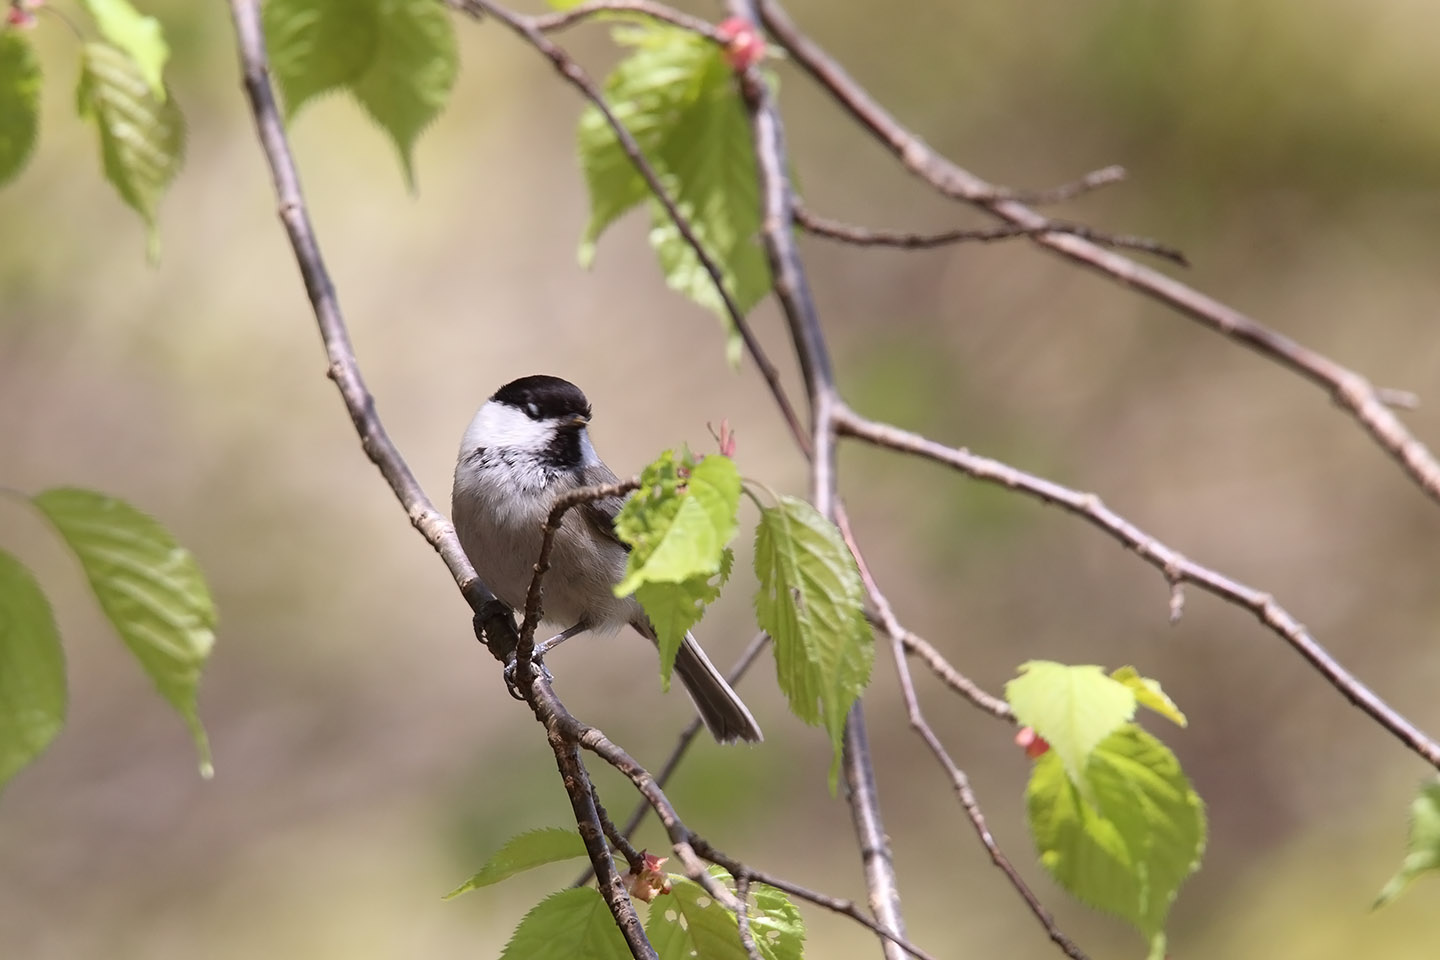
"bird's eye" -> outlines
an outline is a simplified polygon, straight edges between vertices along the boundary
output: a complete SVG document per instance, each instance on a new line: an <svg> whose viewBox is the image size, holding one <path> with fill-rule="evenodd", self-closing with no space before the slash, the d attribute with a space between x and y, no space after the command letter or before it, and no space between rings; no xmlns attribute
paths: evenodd
<svg viewBox="0 0 1440 960"><path fill-rule="evenodd" d="M526 404L526 409L529 416L533 419L539 419L539 409L537 404L533 402Z"/></svg>

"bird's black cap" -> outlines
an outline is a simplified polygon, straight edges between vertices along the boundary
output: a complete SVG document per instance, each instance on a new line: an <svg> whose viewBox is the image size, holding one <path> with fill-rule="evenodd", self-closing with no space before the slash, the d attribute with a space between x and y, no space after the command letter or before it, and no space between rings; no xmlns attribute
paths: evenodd
<svg viewBox="0 0 1440 960"><path fill-rule="evenodd" d="M560 419L582 416L588 419L592 413L589 402L581 390L571 382L557 377L545 375L532 375L509 382L494 393L490 400L512 406L523 411L533 420Z"/></svg>

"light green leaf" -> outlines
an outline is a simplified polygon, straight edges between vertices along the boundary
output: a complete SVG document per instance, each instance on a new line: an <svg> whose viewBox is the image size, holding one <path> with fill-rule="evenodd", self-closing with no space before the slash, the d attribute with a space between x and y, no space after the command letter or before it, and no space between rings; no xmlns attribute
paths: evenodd
<svg viewBox="0 0 1440 960"><path fill-rule="evenodd" d="M35 496L32 501L49 519L78 559L106 617L164 697L184 717L199 752L202 776L213 773L207 738L197 712L196 697L201 670L214 644L215 609L200 570L194 559L157 521L123 502L89 490L57 487Z"/></svg>
<svg viewBox="0 0 1440 960"><path fill-rule="evenodd" d="M557 10L567 10L578 6L586 0L546 0L549 6Z"/></svg>
<svg viewBox="0 0 1440 960"><path fill-rule="evenodd" d="M42 77L38 61L31 43L15 29L0 30L0 186L13 179L24 167L37 141L39 118L39 103Z"/></svg>
<svg viewBox="0 0 1440 960"><path fill-rule="evenodd" d="M1373 906L1377 908L1393 901L1405 890L1416 877L1423 873L1440 869L1440 778L1422 786L1410 809L1410 829L1407 853L1399 870L1379 894Z"/></svg>
<svg viewBox="0 0 1440 960"><path fill-rule="evenodd" d="M662 682L668 690L674 659L687 631L702 617L705 607L716 598L728 577L733 556L727 545L735 533L741 480L731 459L713 454L697 462L668 450L642 472L640 489L626 501L615 521L616 536L631 546L625 577L614 589L617 596L635 595L655 627L660 650Z"/></svg>
<svg viewBox="0 0 1440 960"><path fill-rule="evenodd" d="M670 874L671 893L658 896L651 905L646 925L646 933L660 960L748 960L740 940L736 915L712 899L700 885L681 875ZM798 960L802 957L805 928L798 911L781 890L754 883L751 888L752 903L749 912L751 933L759 953L767 960ZM710 874L730 886L728 872L712 866Z"/></svg>
<svg viewBox="0 0 1440 960"><path fill-rule="evenodd" d="M729 576L733 563L733 552L727 547L723 552L718 574L697 574L677 583L667 582L647 582L640 585L634 593L655 630L660 656L663 689L668 690L675 658L687 632L699 622L709 604L716 600Z"/></svg>
<svg viewBox="0 0 1440 960"><path fill-rule="evenodd" d="M1136 704L1135 693L1124 684L1107 676L1099 666L1070 666L1048 661L1032 661L1021 665L1021 675L1006 685L1006 696L1020 724L1031 727L1048 742L1061 759L1072 781L1085 789L1081 776L1095 746L1122 724L1133 718Z"/></svg>
<svg viewBox="0 0 1440 960"><path fill-rule="evenodd" d="M308 101L329 91L350 85L359 78L374 59L379 31L379 10L377 0L267 0L263 8L263 23L271 68L283 95L287 118L293 118Z"/></svg>
<svg viewBox="0 0 1440 960"><path fill-rule="evenodd" d="M96 122L105 174L126 204L138 212L146 224L150 259L158 258L157 210L162 193L180 170L185 146L185 122L172 97L157 100L136 63L123 51L104 43L87 43L83 49L76 103L81 116Z"/></svg>
<svg viewBox="0 0 1440 960"><path fill-rule="evenodd" d="M433 0L370 0L379 3L375 51L365 70L350 85L355 97L375 121L390 135L398 150L408 185L414 190L413 147L421 132L431 124L445 107L459 70L458 48L452 24L444 8Z"/></svg>
<svg viewBox="0 0 1440 960"><path fill-rule="evenodd" d="M748 122L733 83L733 73L718 46L686 31L649 25L616 31L616 39L635 48L606 80L606 96L618 120L629 130L707 252L720 265L727 289L745 313L769 292L771 284L766 256L757 239L761 224L757 178ZM578 132L579 150L591 199L591 217L580 246L580 262L587 267L593 260L596 241L610 223L648 198L652 223L650 238L669 286L719 314L732 337L736 336L714 283L635 168L603 116L592 106L582 115Z"/></svg>
<svg viewBox="0 0 1440 960"><path fill-rule="evenodd" d="M444 897L446 901L469 891L494 884L524 871L546 864L588 855L583 840L574 830L559 828L542 828L523 833L511 838L496 853L491 856L476 874Z"/></svg>
<svg viewBox="0 0 1440 960"><path fill-rule="evenodd" d="M18 559L0 550L0 790L20 770L43 751L63 727L67 704L65 658L50 608L38 584Z"/></svg>
<svg viewBox="0 0 1440 960"><path fill-rule="evenodd" d="M170 52L164 38L161 25L155 18L141 14L126 0L81 0L93 17L103 37L113 45L130 56L148 85L154 100L162 102L167 98L162 76Z"/></svg>
<svg viewBox="0 0 1440 960"><path fill-rule="evenodd" d="M1197 869L1204 849L1206 826L1203 806L1170 750L1136 725L1126 723L1096 747L1084 772L1089 791L1082 791L1066 774L1062 760L1053 750L1036 760L1026 795L1030 826L1043 865L1078 900L1127 920L1147 938L1153 955L1163 955L1165 921L1181 882Z"/></svg>
<svg viewBox="0 0 1440 960"><path fill-rule="evenodd" d="M757 620L774 639L778 681L794 713L807 723L822 724L830 734L834 755L830 776L832 792L836 785L845 717L868 683L873 659L873 637L864 614L864 594L857 566L837 528L805 501L783 496L777 506L763 509L757 531L754 565L760 588L756 598Z"/></svg>
<svg viewBox="0 0 1440 960"><path fill-rule="evenodd" d="M501 960L630 960L631 956L624 939L600 893L591 886L565 890L551 895L527 913L512 935L501 956Z"/></svg>
<svg viewBox="0 0 1440 960"><path fill-rule="evenodd" d="M1112 672L1111 677L1131 689L1135 696L1138 704L1160 714L1183 728L1188 725L1187 719L1170 697L1164 692L1158 681L1141 676L1133 666L1124 666Z"/></svg>

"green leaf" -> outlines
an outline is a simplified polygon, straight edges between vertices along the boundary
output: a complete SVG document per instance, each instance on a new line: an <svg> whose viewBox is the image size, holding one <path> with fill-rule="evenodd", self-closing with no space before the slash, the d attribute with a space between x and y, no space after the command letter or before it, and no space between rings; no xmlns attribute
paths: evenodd
<svg viewBox="0 0 1440 960"><path fill-rule="evenodd" d="M263 9L263 23L271 70L281 89L288 118L293 118L308 101L329 91L348 86L358 79L375 57L379 31L379 13L377 0L267 0Z"/></svg>
<svg viewBox="0 0 1440 960"><path fill-rule="evenodd" d="M83 48L76 104L82 118L93 120L97 126L105 174L126 204L138 212L146 224L150 259L158 258L157 208L162 194L181 168L185 144L185 122L173 98L156 99L138 65L124 52L105 43L87 43Z"/></svg>
<svg viewBox="0 0 1440 960"><path fill-rule="evenodd" d="M1135 715L1136 694L1123 683L1108 676L1097 666L1070 666L1048 661L1032 661L1021 665L1021 675L1006 685L1006 696L1019 722L1040 734L1060 757L1071 780L1084 789L1081 776L1096 745Z"/></svg>
<svg viewBox="0 0 1440 960"><path fill-rule="evenodd" d="M1170 720L1182 728L1188 725L1187 719L1170 697L1165 694L1158 681L1141 676L1132 666L1124 666L1112 672L1110 676L1132 690L1139 705L1146 707Z"/></svg>
<svg viewBox="0 0 1440 960"><path fill-rule="evenodd" d="M574 830L559 828L543 828L526 832L513 837L491 856L476 874L444 897L446 901L469 891L494 884L522 872L542 865L588 855L583 840Z"/></svg>
<svg viewBox="0 0 1440 960"><path fill-rule="evenodd" d="M767 259L757 239L761 225L758 183L748 122L734 85L732 71L718 46L687 31L649 25L616 31L616 39L635 48L606 79L606 95L616 117L629 130L703 246L720 267L727 288L743 314L767 294L771 285ZM578 132L579 151L591 199L591 217L580 243L580 262L587 267L593 260L596 241L612 221L648 199L653 223L649 237L669 286L719 314L733 338L734 334L715 284L633 165L600 111L590 106L581 117Z"/></svg>
<svg viewBox="0 0 1440 960"><path fill-rule="evenodd" d="M164 38L161 25L155 18L141 14L126 0L81 0L93 17L103 37L131 58L148 85L154 99L162 102L167 98L162 76L170 52Z"/></svg>
<svg viewBox="0 0 1440 960"><path fill-rule="evenodd" d="M1062 759L1053 750L1036 760L1027 792L1028 822L1043 864L1066 890L1087 904L1117 915L1134 925L1148 940L1153 955L1163 955L1165 920L1181 883L1198 868L1205 843L1206 826L1203 804L1168 748L1134 724L1124 724L1094 749L1084 774L1089 789L1084 791L1067 776Z"/></svg>
<svg viewBox="0 0 1440 960"><path fill-rule="evenodd" d="M626 501L615 521L616 534L631 547L625 576L615 588L617 597L634 593L655 628L660 650L662 682L667 690L675 656L688 630L695 625L728 578L733 556L727 545L735 533L741 482L733 461L721 455L710 455L697 462L668 450L642 472L640 489Z"/></svg>
<svg viewBox="0 0 1440 960"><path fill-rule="evenodd" d="M0 787L48 746L64 725L67 703L65 659L50 608L38 584L22 564L10 554L0 550Z"/></svg>
<svg viewBox="0 0 1440 960"><path fill-rule="evenodd" d="M671 892L657 897L651 905L646 925L646 933L660 960L748 960L740 940L736 915L712 899L702 886L681 875L670 874ZM781 890L754 883L751 888L750 929L758 951L765 960L798 960L802 957L805 928L799 912ZM711 867L711 874L729 885L729 875L722 868Z"/></svg>
<svg viewBox="0 0 1440 960"><path fill-rule="evenodd" d="M548 897L530 911L517 927L501 956L501 960L630 960L631 955L610 911L598 891L590 886L561 891Z"/></svg>
<svg viewBox="0 0 1440 960"><path fill-rule="evenodd" d="M215 610L201 571L193 558L156 520L117 499L84 489L55 488L35 496L32 501L49 519L78 559L103 612L163 696L186 721L199 754L202 775L209 777L213 771L207 738L197 712L196 697L201 670L214 644Z"/></svg>
<svg viewBox="0 0 1440 960"><path fill-rule="evenodd" d="M0 30L0 186L13 179L24 167L37 141L41 82L41 72L32 44L15 29Z"/></svg>
<svg viewBox="0 0 1440 960"><path fill-rule="evenodd" d="M838 529L804 500L783 496L777 506L761 510L753 565L761 586L756 597L757 620L774 639L778 681L795 714L809 724L822 724L830 734L834 755L830 777L832 792L836 785L845 717L868 683L873 657L873 637L864 614L864 594L857 566Z"/></svg>
<svg viewBox="0 0 1440 960"><path fill-rule="evenodd" d="M459 69L458 48L452 24L446 12L433 0L370 0L378 3L377 39L373 55L365 70L349 85L365 111L390 135L398 150L408 185L414 190L413 147L421 132L436 119L447 103Z"/></svg>
<svg viewBox="0 0 1440 960"><path fill-rule="evenodd" d="M430 0L268 0L264 12L264 24L273 68L285 98L287 116L293 117L306 102L333 89L348 89L367 113L396 144L408 186L414 190L413 148L416 140L446 106L459 69L458 48L452 23L441 5Z"/></svg>
<svg viewBox="0 0 1440 960"><path fill-rule="evenodd" d="M1410 829L1407 853L1400 868L1379 894L1373 906L1377 908L1393 901L1422 873L1440 869L1440 778L1422 786L1410 809Z"/></svg>

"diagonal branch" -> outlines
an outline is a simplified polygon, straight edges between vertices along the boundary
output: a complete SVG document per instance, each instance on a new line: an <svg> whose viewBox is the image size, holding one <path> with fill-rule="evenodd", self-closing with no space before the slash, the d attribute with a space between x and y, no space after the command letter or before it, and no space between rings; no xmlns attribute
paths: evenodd
<svg viewBox="0 0 1440 960"><path fill-rule="evenodd" d="M443 0L446 4L478 20L485 14L493 17L547 58L562 77L596 107L615 134L618 143L669 217L713 283L730 320L740 335L747 351L758 367L801 451L809 451L810 441L781 383L778 370L768 357L724 283L723 271L702 244L688 218L682 213L654 167L645 157L637 141L608 105L602 92L577 61L543 34L537 26L537 19L524 17L487 0Z"/></svg>
<svg viewBox="0 0 1440 960"><path fill-rule="evenodd" d="M1389 408L1392 391L1374 387L1365 377L1265 326L1250 317L1166 275L1075 235L1046 231L1031 237L1036 243L1068 259L1173 308L1322 387L1402 468L1429 497L1440 502L1440 463ZM968 202L1012 224L1028 229L1044 227L1047 218L930 149L919 137L905 128L815 43L799 31L776 0L755 0L764 24L803 69L822 85L845 110L894 154L906 168L947 196Z"/></svg>
<svg viewBox="0 0 1440 960"><path fill-rule="evenodd" d="M705 37L715 42L720 42L713 26L705 20L685 14L668 6L648 0L589 0L569 9L536 16L530 19L531 25L540 32L552 32L562 30L600 15L611 14L632 14L660 21Z"/></svg>
<svg viewBox="0 0 1440 960"><path fill-rule="evenodd" d="M443 558L461 591L474 609L478 635L487 640L493 654L503 659L518 641L510 612L476 576L448 520L435 509L385 430L361 374L334 287L327 270L304 201L297 172L270 81L258 0L229 0L246 90L263 151L272 175L281 217L303 278L330 362L329 375L338 387L367 456L377 465L414 525ZM547 734L574 810L578 827L600 883L599 888L635 960L657 960L607 848L592 789L575 745L555 736L556 723L546 722Z"/></svg>
<svg viewBox="0 0 1440 960"><path fill-rule="evenodd" d="M1064 233L1085 238L1103 246L1134 249L1161 257L1182 266L1189 266L1189 260L1182 251L1146 237L1110 233L1078 223L1047 218L1043 225L1030 227L1012 224L989 228L955 229L931 233L860 227L816 214L797 202L795 209L795 222L812 235L857 246L881 246L905 249L930 249L965 242L990 243L1018 237L1031 237L1048 233Z"/></svg>
<svg viewBox="0 0 1440 960"><path fill-rule="evenodd" d="M1081 517L1135 552L1142 559L1159 570L1171 586L1189 582L1234 605L1250 611L1310 663L1343 696L1433 766L1440 768L1440 746L1351 674L1313 638L1305 627L1270 595L1189 560L1104 505L1096 494L1077 491L960 448L952 448L891 425L869 420L844 407L835 413L839 432L874 444L940 462L976 479L1010 488Z"/></svg>

